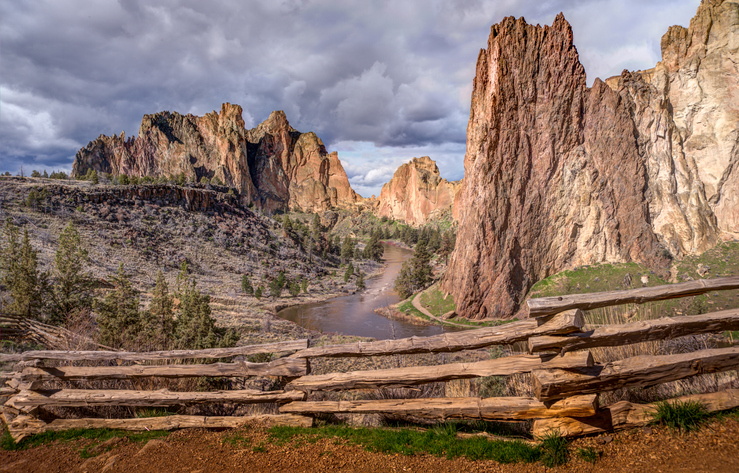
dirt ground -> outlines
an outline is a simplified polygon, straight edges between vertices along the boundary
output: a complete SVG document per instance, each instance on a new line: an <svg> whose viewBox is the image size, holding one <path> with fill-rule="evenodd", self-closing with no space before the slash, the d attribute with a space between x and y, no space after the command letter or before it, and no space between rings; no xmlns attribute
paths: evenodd
<svg viewBox="0 0 739 473"><path fill-rule="evenodd" d="M48 445L20 451L0 451L0 472L149 472L162 473L167 472L206 473L241 471L250 472L324 472L328 471L365 472L541 472L739 472L739 423L736 419L714 420L698 432L681 435L660 427L651 427L575 440L570 446L570 460L565 466L549 469L540 464L499 464L493 461L449 460L428 455L404 456L369 452L340 440L322 439L314 443L294 441L284 445L271 444L265 427L257 426L231 431L186 430L175 432L160 440L149 440L147 444L115 438L103 443L90 440L57 441ZM594 465L583 460L574 453L579 447L591 447L602 453ZM86 447L99 455L85 459L80 452Z"/></svg>

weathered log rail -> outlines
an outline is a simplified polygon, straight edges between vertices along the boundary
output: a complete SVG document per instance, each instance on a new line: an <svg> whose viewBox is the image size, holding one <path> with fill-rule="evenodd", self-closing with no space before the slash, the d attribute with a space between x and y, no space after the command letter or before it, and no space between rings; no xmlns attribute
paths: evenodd
<svg viewBox="0 0 739 473"><path fill-rule="evenodd" d="M586 331L582 310L627 303L640 303L739 288L739 277L734 277L623 291L528 300L531 314L539 317L497 326L433 336L311 347L308 339L224 349L148 352L39 350L17 354L0 354L0 363L19 363L10 371L0 372L0 377L7 380L0 390L3 417L15 439L48 430L105 427L135 430L195 427L233 427L260 420L285 425L311 426L312 416L322 414L380 414L437 420L451 419L514 420L534 419L533 434L539 436L554 430L566 436L584 435L647 424L656 406L620 402L603 408L597 404L600 393L622 388L651 386L707 373L739 369L739 347L709 349L671 355L633 357L608 363L596 363L589 349L617 346L739 329L739 309L599 327ZM507 376L520 373L531 373L535 397L478 397L333 401L311 400L314 392L361 390L417 386L428 383L492 376ZM207 403L278 403L280 415L235 417L174 416L144 419L55 419L50 421L37 418L38 411L48 407L128 406L135 407L169 407ZM456 352L524 342L530 353L474 362L335 373L316 375L310 373L310 359ZM284 389L277 391L236 390L201 392L148 391L133 389L49 389L61 382L136 381L146 378L176 378L199 377L242 378L250 376L282 377ZM686 396L676 400L698 400L710 411L739 407L739 390L731 389L723 392ZM239 357L264 353L283 354L269 363L250 363ZM116 366L46 366L48 360L55 364L115 362ZM211 362L190 364L187 360L205 360Z"/></svg>

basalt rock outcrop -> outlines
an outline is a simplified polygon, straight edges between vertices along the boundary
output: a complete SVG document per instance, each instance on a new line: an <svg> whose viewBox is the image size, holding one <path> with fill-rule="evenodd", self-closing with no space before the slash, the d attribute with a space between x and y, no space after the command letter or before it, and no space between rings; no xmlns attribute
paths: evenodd
<svg viewBox="0 0 739 473"><path fill-rule="evenodd" d="M664 269L671 258L702 252L722 240L739 236L739 56L739 3L722 0L704 0L689 28L672 27L662 39L662 60L653 70L624 73L603 83L598 78L589 90L585 84L585 74L572 41L572 29L560 13L550 28L529 25L522 19L509 18L492 27L487 49L480 52L473 89L463 188L454 206L460 223L456 247L441 287L455 295L459 313L468 318L509 317L516 313L528 289L536 281L566 268L591 263L636 261L656 269Z"/></svg>
<svg viewBox="0 0 739 473"><path fill-rule="evenodd" d="M224 103L219 113L213 112L200 117L167 112L144 116L138 136L127 139L123 133L119 136L100 136L77 153L73 167L73 175L84 175L90 168L100 173L125 174L132 176L173 176L184 174L188 180L217 179L229 186L238 189L244 204L254 203L267 211L294 209L312 212L351 207L360 197L352 190L336 153L328 154L321 140L313 133L300 133L290 126L283 111L274 111L266 121L253 129L246 131L240 106Z"/></svg>
<svg viewBox="0 0 739 473"><path fill-rule="evenodd" d="M429 219L446 211L451 211L456 193L460 188L460 182L450 182L440 177L439 169L434 161L426 156L419 158L414 158L409 162L402 165L396 170L391 180L383 186L378 200L376 214L381 217L383 216L402 221L414 226L424 225Z"/></svg>

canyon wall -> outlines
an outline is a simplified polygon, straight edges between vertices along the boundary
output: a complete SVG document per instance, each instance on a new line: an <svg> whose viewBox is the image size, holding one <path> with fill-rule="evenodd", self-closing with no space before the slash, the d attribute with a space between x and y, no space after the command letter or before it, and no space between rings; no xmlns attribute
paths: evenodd
<svg viewBox="0 0 739 473"><path fill-rule="evenodd" d="M219 113L213 112L200 117L167 112L144 116L138 137L126 138L122 132L120 136L100 136L77 153L73 167L73 175L84 175L88 169L95 169L98 173L125 174L132 176L175 176L183 173L188 180L212 179L217 178L224 183L239 190L244 203L254 203L268 212L291 209L314 212L337 208L350 208L360 198L352 189L336 153L328 154L322 141L313 133L300 133L290 126L283 111L276 111L254 129L246 130L240 106L224 103Z"/></svg>
<svg viewBox="0 0 739 473"><path fill-rule="evenodd" d="M451 211L456 193L460 188L460 182L450 182L440 177L439 169L434 161L427 156L419 158L414 158L409 162L402 165L396 170L391 180L383 186L377 204L376 214L381 217L385 216L393 219L402 221L414 226L423 226L429 219Z"/></svg>

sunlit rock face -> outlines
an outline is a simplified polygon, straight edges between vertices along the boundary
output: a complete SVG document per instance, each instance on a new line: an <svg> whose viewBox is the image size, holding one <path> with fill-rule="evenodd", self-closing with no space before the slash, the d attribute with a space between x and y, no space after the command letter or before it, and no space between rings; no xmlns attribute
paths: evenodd
<svg viewBox="0 0 739 473"><path fill-rule="evenodd" d="M608 84L621 95L630 108L635 123L638 138L648 171L649 201L651 224L668 250L677 257L703 252L722 240L739 237L739 3L714 0L702 2L688 29L678 26L671 27L661 40L662 60L653 69L630 73L626 71L619 77L609 79Z"/></svg>
<svg viewBox="0 0 739 473"><path fill-rule="evenodd" d="M703 252L721 240L739 238L739 3L723 0L703 0L689 28L671 27L662 39L662 61L649 71L625 72L602 83L598 78L589 90L585 85L585 74L572 41L571 28L560 14L550 28L527 25L523 19L508 18L492 27L487 49L480 52L472 97L463 188L454 207L460 224L457 246L441 287L454 294L461 314L469 318L508 317L516 313L525 294L534 282L566 268L590 263L636 261L657 269L666 267L668 256L679 257Z"/></svg>
<svg viewBox="0 0 739 473"><path fill-rule="evenodd" d="M402 165L398 168L389 182L383 185L377 204L377 216L383 216L402 221L414 226L421 226L436 215L451 211L454 201L455 195L460 188L460 182L450 182L440 177L439 169L434 161L427 156L419 158L414 158L409 162Z"/></svg>
<svg viewBox="0 0 739 473"><path fill-rule="evenodd" d="M167 112L144 116L138 137L126 139L124 135L99 137L77 153L73 168L73 175L84 175L88 169L115 174L126 174L130 176L175 176L181 173L189 180L211 179L217 178L228 186L238 189L245 203L254 203L267 211L294 209L312 212L351 207L358 199L351 186L336 153L328 154L322 141L313 133L300 133L290 126L283 111L276 111L255 129L245 130L241 106L224 103L219 113L213 112L200 117Z"/></svg>
<svg viewBox="0 0 739 473"><path fill-rule="evenodd" d="M457 244L441 287L454 295L459 313L467 318L511 317L534 282L570 266L607 261L636 261L661 268L669 263L650 225L646 166L641 155L630 109L621 96L598 79L590 90L574 44L571 27L561 14L550 27L529 26L524 20L509 18L492 27L487 49L480 52L473 88L465 165L465 178L457 206L459 225Z"/></svg>

